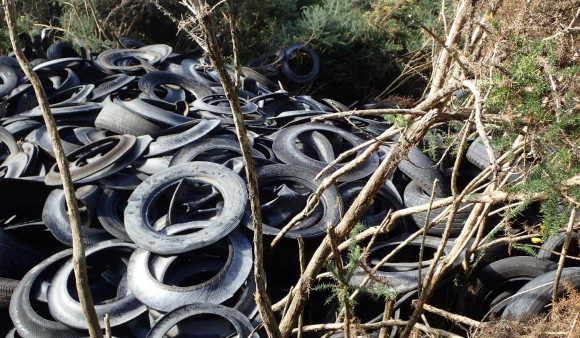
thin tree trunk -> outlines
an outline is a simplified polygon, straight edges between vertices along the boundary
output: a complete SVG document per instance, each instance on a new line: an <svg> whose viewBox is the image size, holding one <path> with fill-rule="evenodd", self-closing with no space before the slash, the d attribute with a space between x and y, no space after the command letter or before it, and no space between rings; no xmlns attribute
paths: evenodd
<svg viewBox="0 0 580 338"><path fill-rule="evenodd" d="M30 81L33 87L42 112L43 118L50 136L51 144L55 154L56 160L62 179L72 236L73 252L72 256L77 292L84 316L87 321L90 337L103 337L99 322L94 306L88 283L85 252L83 238L83 234L77 201L66 157L62 147L54 118L51 113L46 94L38 78L22 52L19 43L15 17L13 0L3 0L2 3L4 10L6 23L8 27L9 34L13 49L20 66Z"/></svg>
<svg viewBox="0 0 580 338"><path fill-rule="evenodd" d="M207 3L201 0L188 0L189 5L196 17L201 30L203 46L211 62L213 68L217 71L227 99L232 110L237 136L241 147L246 177L254 230L254 274L257 292L255 296L260 314L269 337L279 337L280 333L265 286L263 264L263 246L262 219L259 198L258 182L255 167L239 101L239 73L240 63L237 55L238 51L234 18L232 18L232 4L226 1L228 7L226 17L229 22L232 39L235 68L235 77L233 82L228 72L225 61L221 53Z"/></svg>

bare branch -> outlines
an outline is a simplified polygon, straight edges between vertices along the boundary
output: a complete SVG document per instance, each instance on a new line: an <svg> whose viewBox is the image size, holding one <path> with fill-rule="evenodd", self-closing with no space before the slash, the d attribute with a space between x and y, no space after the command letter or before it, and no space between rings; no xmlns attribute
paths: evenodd
<svg viewBox="0 0 580 338"><path fill-rule="evenodd" d="M83 233L77 200L69 169L69 165L64 152L57 129L55 120L51 113L49 103L46 94L40 81L21 50L16 25L13 0L2 0L9 35L15 55L21 67L33 86L51 142L63 183L63 187L71 229L73 252L72 257L76 286L80 303L88 328L90 337L102 338L103 336L93 302L88 283L85 252L83 238Z"/></svg>
<svg viewBox="0 0 580 338"><path fill-rule="evenodd" d="M574 224L576 220L576 213L577 209L573 208L570 215L569 221L567 227L565 241L561 251L561 255L559 259L557 272L555 278L552 297L552 303L555 304L557 300L558 288L567 253L571 240L571 236Z"/></svg>

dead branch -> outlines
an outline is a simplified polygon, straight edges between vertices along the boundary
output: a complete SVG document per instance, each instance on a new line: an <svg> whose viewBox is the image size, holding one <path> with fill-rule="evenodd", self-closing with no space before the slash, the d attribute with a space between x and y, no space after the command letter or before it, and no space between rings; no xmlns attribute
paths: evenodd
<svg viewBox="0 0 580 338"><path fill-rule="evenodd" d="M190 10L193 17L197 22L198 27L201 31L201 35L198 39L210 59L213 68L217 71L227 99L232 110L236 132L242 153L246 176L248 180L247 185L254 231L254 275L257 293L256 298L259 311L264 323L265 329L270 337L279 337L280 333L272 309L270 300L266 292L263 267L263 244L262 223L257 176L254 163L241 109L239 97L240 78L237 39L237 33L231 7L236 6L228 0L226 14L232 38L232 47L234 55L235 69L234 80L230 77L215 34L214 24L211 15L212 8L203 0L184 0L183 4Z"/></svg>
<svg viewBox="0 0 580 338"><path fill-rule="evenodd" d="M570 244L571 240L571 236L573 228L574 223L576 219L576 208L573 208L571 212L569 220L566 231L566 235L564 244L561 251L561 255L559 259L557 272L555 278L552 296L552 304L555 304L557 300L558 290L560 279L565 263L565 258L567 255L568 248Z"/></svg>
<svg viewBox="0 0 580 338"><path fill-rule="evenodd" d="M409 15L409 18L418 25L426 32L442 47L448 52L457 63L462 70L465 76L471 73L467 68L466 64L460 59L458 50L454 48L449 45L446 45L444 41L439 38L436 34L411 15Z"/></svg>
<svg viewBox="0 0 580 338"><path fill-rule="evenodd" d="M490 164L494 169L495 173L499 172L500 168L497 162L497 159L494 152L490 142L482 120L482 109L483 111L481 95L477 87L473 82L469 81L464 81L463 84L471 91L475 98L475 122L477 131L485 146L487 151L488 156L490 160Z"/></svg>
<svg viewBox="0 0 580 338"><path fill-rule="evenodd" d="M447 319L473 327L481 327L482 323L467 317L455 314L449 312L430 305L428 304L424 304L423 307L424 310L441 316ZM416 306L417 300L413 300L412 303L413 306Z"/></svg>
<svg viewBox="0 0 580 338"><path fill-rule="evenodd" d="M77 200L69 169L68 162L61 143L54 118L51 113L49 103L46 94L38 77L23 54L18 37L13 0L2 0L6 22L13 50L21 68L30 81L34 89L36 97L42 112L43 118L49 134L52 146L63 183L63 187L71 229L73 253L72 258L77 291L83 314L87 322L90 337L103 337L98 318L94 306L89 287L88 280L82 227Z"/></svg>
<svg viewBox="0 0 580 338"><path fill-rule="evenodd" d="M473 8L473 1L461 0L457 6L455 12L456 14L444 45L447 46L453 46L459 41L463 27L469 15ZM451 65L452 58L447 49L443 49L439 55L438 59L435 63L435 67L430 90L430 96L443 87Z"/></svg>
<svg viewBox="0 0 580 338"><path fill-rule="evenodd" d="M375 330L379 329L383 327L402 326L409 324L407 321L392 319L391 320L383 321L375 323L367 323L358 325L361 329L366 330ZM458 335L441 329L433 328L428 327L422 324L416 323L414 328L424 332L429 333L436 334L442 337L460 338L462 337ZM324 330L337 330L341 329L341 324L317 324L315 325L309 325L304 327L304 332L312 332ZM295 335L295 329L291 332Z"/></svg>
<svg viewBox="0 0 580 338"><path fill-rule="evenodd" d="M399 140L368 181L340 222L336 227L337 238L345 238L369 206L372 200L378 191L395 169L399 162L405 158L412 147L421 140L422 140L429 128L437 121L439 114L438 109L433 109L417 121L411 124L403 133ZM305 295L313 283L314 277L320 270L329 252L329 241L327 236L323 241L314 254L305 272L296 285L294 292L299 297L294 297L288 313L283 317L280 326L280 330L283 336L287 336L292 331L297 319L297 315L305 304L305 299L301 297Z"/></svg>
<svg viewBox="0 0 580 338"><path fill-rule="evenodd" d="M429 226L429 221L432 209L433 201L435 197L435 194L438 183L438 179L434 179L433 185L429 202L429 206L426 213L425 222L423 225L423 229L420 249L419 253L418 272L418 283L417 281L418 289L418 295L421 295L422 277L422 268L424 251L425 239L427 235L427 230Z"/></svg>

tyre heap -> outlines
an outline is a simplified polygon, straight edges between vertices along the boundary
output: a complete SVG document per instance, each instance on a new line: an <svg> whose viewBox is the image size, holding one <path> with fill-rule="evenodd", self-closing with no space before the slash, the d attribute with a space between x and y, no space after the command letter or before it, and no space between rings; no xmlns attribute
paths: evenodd
<svg viewBox="0 0 580 338"><path fill-rule="evenodd" d="M253 297L255 291L251 237L252 227L242 159L233 124L232 113L215 72L204 57L195 53L177 54L167 45L144 45L125 38L123 49L113 49L85 59L64 43L52 44L44 58L32 61L45 89L69 163L81 209L91 289L100 320L108 313L114 336L171 337L186 332L227 336L233 333L247 337L261 321ZM87 336L87 327L72 283L71 237L60 176L43 119L29 81L22 74L14 58L0 57L2 109L0 113L0 296L10 299L8 322L3 306L3 321L13 325L9 337ZM314 123L311 118L332 112L379 107L379 103L350 108L336 101L289 94L272 81L277 75L299 84L311 81L319 69L316 53L296 44L265 57L275 59L270 65L243 69L241 103L258 175L266 241L270 240L302 209L320 182L316 175L341 155L391 127L383 119L357 117ZM550 287L545 282L553 279L556 257L507 257L506 249L487 252L473 282L475 290L468 315L479 320L488 313L518 316L539 311L549 301ZM295 237L306 239L306 255L311 254L325 233L327 225L335 225L390 150L387 145L338 180L338 185L325 191L316 209L287 233L281 245L266 252L267 289L274 302L279 301L296 281L300 273ZM419 267L420 238L413 240L387 263L380 260L427 222L425 211L403 220L390 233L379 236L369 252L368 266L379 269L366 289L384 284L397 293L396 316L404 319L416 294L420 266L423 277L440 242L446 218L428 230L424 243L424 256ZM434 199L450 196L449 177L418 148L414 148L390 181L383 186L360 222L367 227L380 225L389 211L428 203L434 179L439 180ZM306 323L333 322L337 304L323 306L324 293L313 292L306 313ZM467 154L466 173L486 167L489 161L480 143L474 140ZM313 60L313 69L303 76L293 72L288 61L294 52L304 48ZM384 306L369 298L359 312L363 321L381 321ZM457 236L473 205L464 205L455 219L451 236ZM578 268L565 268L562 279L577 286L580 282ZM359 268L349 281L355 287L367 276L367 270ZM361 150L327 169L327 176L342 167ZM520 288L535 291L505 301ZM444 209L433 209L428 220L433 221ZM550 244L554 250L563 244L560 236Z"/></svg>

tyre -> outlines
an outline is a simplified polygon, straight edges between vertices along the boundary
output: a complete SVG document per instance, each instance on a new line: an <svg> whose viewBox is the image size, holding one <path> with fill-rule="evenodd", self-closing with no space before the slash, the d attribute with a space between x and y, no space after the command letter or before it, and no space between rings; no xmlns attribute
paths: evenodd
<svg viewBox="0 0 580 338"><path fill-rule="evenodd" d="M552 297L552 291L554 287L554 282L557 271L555 270L543 274L535 278L530 281L517 291L516 295L509 301L501 317L506 319L515 318L520 318L525 316L537 314L547 310L547 306L551 305ZM557 294L560 298L566 291L567 285L580 290L580 267L571 267L562 269L562 274L558 285Z"/></svg>
<svg viewBox="0 0 580 338"><path fill-rule="evenodd" d="M531 280L547 272L557 269L557 264L553 262L535 257L523 256L515 256L506 258L490 263L477 272L473 294L471 301L466 307L471 317L475 319L480 320L489 313L489 314L497 316L501 315L507 304L506 299L514 294L524 285Z"/></svg>
<svg viewBox="0 0 580 338"><path fill-rule="evenodd" d="M228 235L235 227L239 225L246 208L247 198L247 191L243 180L233 171L223 166L209 162L191 162L171 167L151 176L136 188L130 197L124 213L124 217L127 233L131 239L141 247L153 252L161 254L175 254L196 249L211 244ZM199 196L211 197L207 193L220 195L223 200L220 210L209 218L203 216L197 220L184 220L176 224L171 222L161 229L154 229L151 218L154 212L160 212L159 217L169 210L154 211L152 208L156 202L161 201L161 197L172 189L178 188L181 184L184 193L191 192L203 194ZM192 204L186 208L196 210L202 210ZM179 234L185 232L189 232L197 230L193 233ZM183 200L184 204L191 200Z"/></svg>
<svg viewBox="0 0 580 338"><path fill-rule="evenodd" d="M406 207L412 207L429 204L430 197L419 185L416 181L411 181L404 190L404 203ZM450 236L454 237L460 234L467 219L473 208L473 204L468 204L462 203L454 218L450 231ZM428 234L436 236L442 236L446 226L447 218L443 218L442 220L427 231ZM427 211L424 211L410 215L418 227L421 228L425 226L425 222L427 215ZM444 211L445 207L432 209L430 214L429 223L433 221L437 217ZM438 200L438 198L434 198L434 202Z"/></svg>

